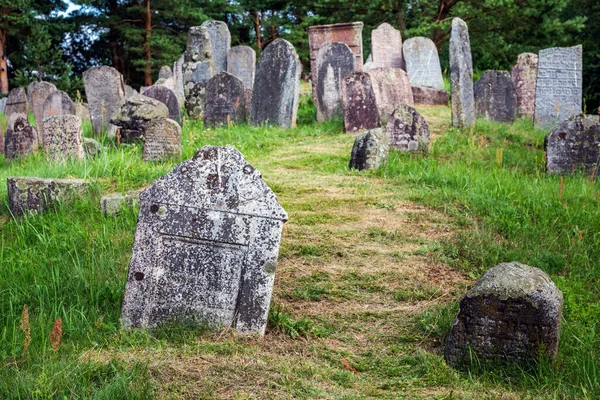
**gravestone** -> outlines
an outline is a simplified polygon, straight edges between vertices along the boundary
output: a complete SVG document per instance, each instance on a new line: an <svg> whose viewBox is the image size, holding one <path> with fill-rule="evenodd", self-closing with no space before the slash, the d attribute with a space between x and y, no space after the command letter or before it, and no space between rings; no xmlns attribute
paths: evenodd
<svg viewBox="0 0 600 400"><path fill-rule="evenodd" d="M283 128L295 127L299 103L300 85L300 78L302 66L294 48L290 43L283 39L276 39L265 48L258 62L254 84L250 117L250 123L254 125L261 125L265 124L279 126Z"/></svg>
<svg viewBox="0 0 600 400"><path fill-rule="evenodd" d="M173 77L173 72L169 66L162 66L159 71L158 79L168 79Z"/></svg>
<svg viewBox="0 0 600 400"><path fill-rule="evenodd" d="M543 355L553 358L557 355L563 300L562 293L542 270L515 262L500 264L489 270L461 299L459 312L453 323L444 353L446 361L453 366L460 367L469 363L473 356L480 361L493 361L524 362L534 360Z"/></svg>
<svg viewBox="0 0 600 400"><path fill-rule="evenodd" d="M6 105L7 99L7 97L3 97L5 98L0 99L0 113L5 114Z"/></svg>
<svg viewBox="0 0 600 400"><path fill-rule="evenodd" d="M343 114L342 81L345 76L355 71L355 56L346 44L338 42L325 44L319 51L317 55L317 65L318 71L317 76L319 80L316 87L317 99L316 107L317 111L317 121L325 121L337 117L341 117Z"/></svg>
<svg viewBox="0 0 600 400"><path fill-rule="evenodd" d="M227 58L228 52L231 46L231 36L227 25L225 22L212 20L204 22L201 26L206 28L210 36L210 41L215 67L215 73L219 73L227 70Z"/></svg>
<svg viewBox="0 0 600 400"><path fill-rule="evenodd" d="M396 109L392 114L386 126L389 137L389 145L394 148L401 151L417 151L426 152L430 141L430 136L429 127L423 116L411 106L404 104L396 107Z"/></svg>
<svg viewBox="0 0 600 400"><path fill-rule="evenodd" d="M474 126L476 118L475 113L473 86L473 72L470 42L467 24L459 18L452 19L452 27L450 41L450 70L452 97L452 125L457 128Z"/></svg>
<svg viewBox="0 0 600 400"><path fill-rule="evenodd" d="M370 76L366 73L356 72L347 76L343 79L342 88L344 107L344 127L346 132L353 133L381 127L381 123Z"/></svg>
<svg viewBox="0 0 600 400"><path fill-rule="evenodd" d="M144 139L144 135L147 124L154 119L159 118L168 118L169 112L167 106L158 100L142 95L137 95L128 99L114 115L110 121L114 125L119 127L120 140L127 143L135 141L137 139Z"/></svg>
<svg viewBox="0 0 600 400"><path fill-rule="evenodd" d="M103 150L101 143L93 139L84 137L82 142L84 150L84 154L86 158L90 158L92 159L97 157L101 155Z"/></svg>
<svg viewBox="0 0 600 400"><path fill-rule="evenodd" d="M83 78L94 135L99 135L114 128L110 124L110 119L114 113L118 110L125 101L125 86L122 75L116 69L106 66L92 67L83 73Z"/></svg>
<svg viewBox="0 0 600 400"><path fill-rule="evenodd" d="M152 98L159 101L168 107L168 118L176 121L180 126L182 123L181 109L180 109L176 94L170 89L164 86L153 86L144 92L144 96Z"/></svg>
<svg viewBox="0 0 600 400"><path fill-rule="evenodd" d="M43 105L43 117L41 121L45 118L50 116L69 115L77 115L77 108L76 104L72 101L68 94L63 91L57 90L48 95Z"/></svg>
<svg viewBox="0 0 600 400"><path fill-rule="evenodd" d="M241 80L244 86L245 94L246 113L249 114L251 103L253 86L255 77L256 61L256 53L250 46L235 46L230 49L228 53L227 64L227 71Z"/></svg>
<svg viewBox="0 0 600 400"><path fill-rule="evenodd" d="M143 190L136 190L132 191L129 191L125 193L113 193L103 196L100 201L101 209L102 214L106 216L117 216L124 207L128 208L132 208L140 203L139 196Z"/></svg>
<svg viewBox="0 0 600 400"><path fill-rule="evenodd" d="M8 119L12 113L27 113L28 108L28 104L27 95L25 89L21 88L13 88L9 93L6 101L5 112L4 112Z"/></svg>
<svg viewBox="0 0 600 400"><path fill-rule="evenodd" d="M144 136L144 143L142 156L145 161L154 161L181 156L181 149L182 133L180 125L174 120L166 118L156 118L148 122L145 127Z"/></svg>
<svg viewBox="0 0 600 400"><path fill-rule="evenodd" d="M518 56L516 65L512 68L511 75L514 84L517 97L517 115L526 117L533 119L535 107L535 98L538 56L532 53L523 53Z"/></svg>
<svg viewBox="0 0 600 400"><path fill-rule="evenodd" d="M448 92L444 90L441 90L428 87L416 86L411 86L413 96L414 104L437 105L447 105L448 101L450 100L450 96Z"/></svg>
<svg viewBox="0 0 600 400"><path fill-rule="evenodd" d="M35 117L37 131L38 133L38 142L42 142L42 121L44 117L44 104L48 96L53 92L57 90L56 86L48 82L39 82L38 81L31 83L28 87L28 95L30 104Z"/></svg>
<svg viewBox="0 0 600 400"><path fill-rule="evenodd" d="M534 120L536 128L549 129L572 116L582 113L582 45L566 48L552 48L541 50L538 55L538 65L536 87Z"/></svg>
<svg viewBox="0 0 600 400"><path fill-rule="evenodd" d="M402 46L401 32L397 30L387 23L383 23L371 32L371 51L372 61L376 69L377 68L405 68Z"/></svg>
<svg viewBox="0 0 600 400"><path fill-rule="evenodd" d="M599 171L600 153L600 123L597 118L590 116L579 115L562 122L547 135L545 140L546 162L546 167L548 172L554 174L568 174L580 171L588 175L597 176Z"/></svg>
<svg viewBox="0 0 600 400"><path fill-rule="evenodd" d="M190 28L186 50L184 54L183 74L185 106L187 110L189 117L193 119L203 119L204 98L206 82L216 74L215 64L213 57L210 34L205 26Z"/></svg>
<svg viewBox="0 0 600 400"><path fill-rule="evenodd" d="M20 157L24 157L37 151L39 147L39 141L38 134L35 128L29 124L26 113L12 113L8 119L6 132L3 145L6 160L11 160Z"/></svg>
<svg viewBox="0 0 600 400"><path fill-rule="evenodd" d="M236 77L226 72L221 72L208 81L206 88L206 97L204 115L204 125L214 127L220 125L238 124L244 122L246 117L245 100L245 91L242 81Z"/></svg>
<svg viewBox="0 0 600 400"><path fill-rule="evenodd" d="M70 159L75 160L83 160L85 156L82 133L82 123L80 118L75 115L60 115L56 116L49 116L42 121L44 134L43 138L44 148L47 160L62 162Z"/></svg>
<svg viewBox="0 0 600 400"><path fill-rule="evenodd" d="M350 169L365 170L377 170L386 164L389 151L388 135L382 128L372 129L357 136L352 149L349 167Z"/></svg>
<svg viewBox="0 0 600 400"><path fill-rule="evenodd" d="M379 68L370 71L369 75L371 78L377 106L379 111L380 119L385 122L388 120L391 114L399 104L415 105L410 81L407 74L404 70L397 68Z"/></svg>
<svg viewBox="0 0 600 400"><path fill-rule="evenodd" d="M174 64L173 69L173 73L175 81L175 92L177 96L179 103L180 109L184 104L185 97L184 90L183 70L184 58L183 54Z"/></svg>
<svg viewBox="0 0 600 400"><path fill-rule="evenodd" d="M81 198L88 184L84 179L50 179L30 177L8 177L7 181L9 205L12 214L19 217L24 215L29 212L39 214L55 207L60 203L65 203L75 201Z"/></svg>
<svg viewBox="0 0 600 400"><path fill-rule="evenodd" d="M278 203L275 195L263 181L260 172L246 162L242 154L232 147L206 146L196 152L194 157L176 166L173 171L157 180L140 195L141 205L120 319L125 328L150 328L171 322L196 323L211 327L232 327L242 333L263 335L266 327L283 224L287 219L287 214Z"/></svg>
<svg viewBox="0 0 600 400"><path fill-rule="evenodd" d="M490 120L509 123L514 121L516 117L517 107L517 99L514 84L509 73L504 71L499 71L487 70L473 86L476 114L478 116Z"/></svg>
<svg viewBox="0 0 600 400"><path fill-rule="evenodd" d="M414 37L406 40L403 44L403 50L404 60L406 64L406 70L412 85L434 88L440 90L444 89L444 82L437 49L434 43L431 39L423 37Z"/></svg>

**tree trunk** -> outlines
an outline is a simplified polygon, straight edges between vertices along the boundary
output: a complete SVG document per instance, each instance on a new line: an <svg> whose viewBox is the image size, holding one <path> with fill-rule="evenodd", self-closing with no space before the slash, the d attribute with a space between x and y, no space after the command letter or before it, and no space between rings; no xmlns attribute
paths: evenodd
<svg viewBox="0 0 600 400"><path fill-rule="evenodd" d="M406 24L404 14L404 6L405 0L398 0L396 4L396 22L399 30L403 33L406 31Z"/></svg>
<svg viewBox="0 0 600 400"><path fill-rule="evenodd" d="M8 94L9 90L8 81L8 75L7 60L5 52L6 51L6 47L7 33L5 29L1 29L0 32L0 94Z"/></svg>
<svg viewBox="0 0 600 400"><path fill-rule="evenodd" d="M151 9L150 5L152 0L146 0L146 7L144 19L144 37L143 54L145 62L144 69L144 81L146 86L152 86L151 61L152 57L151 48L151 40L152 22Z"/></svg>
<svg viewBox="0 0 600 400"><path fill-rule="evenodd" d="M253 14L254 14L253 22L254 26L257 44L259 54L258 55L259 57L262 51L261 29L261 21L259 16L259 12L258 10L254 10Z"/></svg>
<svg viewBox="0 0 600 400"><path fill-rule="evenodd" d="M452 7L457 4L461 0L440 0L439 5L437 18L435 22L439 24L448 18ZM439 28L435 28L433 32L433 40L439 52L442 43L448 38L448 34L447 30L443 30Z"/></svg>

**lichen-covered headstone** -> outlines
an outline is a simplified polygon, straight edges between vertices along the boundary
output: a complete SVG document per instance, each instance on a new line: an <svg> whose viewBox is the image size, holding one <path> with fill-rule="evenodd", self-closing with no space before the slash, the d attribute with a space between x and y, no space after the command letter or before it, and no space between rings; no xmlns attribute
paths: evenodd
<svg viewBox="0 0 600 400"><path fill-rule="evenodd" d="M389 151L389 139L387 133L381 128L372 129L357 136L352 149L349 167L350 169L365 170L375 170L380 168L386 164Z"/></svg>
<svg viewBox="0 0 600 400"><path fill-rule="evenodd" d="M28 212L39 214L55 207L60 203L65 203L79 199L89 183L82 179L55 179L28 177L8 177L7 181L9 205L12 214L19 217L24 215Z"/></svg>
<svg viewBox="0 0 600 400"><path fill-rule="evenodd" d="M290 43L283 39L276 39L265 48L258 62L256 72L253 91L250 118L250 122L254 125L261 125L265 124L279 126L283 128L295 127L299 103L300 87L300 78L302 66L294 48Z"/></svg>
<svg viewBox="0 0 600 400"><path fill-rule="evenodd" d="M433 88L429 87L417 86L411 86L413 95L414 104L437 105L447 105L450 99L450 95L447 91Z"/></svg>
<svg viewBox="0 0 600 400"><path fill-rule="evenodd" d="M347 76L343 80L342 89L344 105L344 126L346 132L352 133L381 127L380 119L372 83L369 73L356 72Z"/></svg>
<svg viewBox="0 0 600 400"><path fill-rule="evenodd" d="M110 119L114 113L118 110L125 101L125 86L122 75L114 68L106 66L92 67L83 73L83 79L89 108L93 131L95 135L99 135L104 131L109 131L114 128L110 124Z"/></svg>
<svg viewBox="0 0 600 400"><path fill-rule="evenodd" d="M148 122L144 129L144 143L142 156L145 161L155 161L173 157L177 157L181 156L181 151L182 131L180 125L174 120L166 118L156 118Z"/></svg>
<svg viewBox="0 0 600 400"><path fill-rule="evenodd" d="M167 87L163 86L153 86L144 92L144 96L152 98L159 101L168 107L168 118L176 121L180 126L182 123L182 118L181 111L176 94L172 90Z"/></svg>
<svg viewBox="0 0 600 400"><path fill-rule="evenodd" d="M214 127L220 125L227 125L244 122L246 117L245 100L245 91L242 81L236 77L226 72L221 72L207 82L206 89L206 95L204 115L204 125Z"/></svg>
<svg viewBox="0 0 600 400"><path fill-rule="evenodd" d="M206 84L216 73L216 69L212 51L211 38L208 29L203 26L198 27L191 27L188 34L188 38L186 50L184 54L183 75L185 106L189 116L192 119L203 119L205 88Z"/></svg>
<svg viewBox="0 0 600 400"><path fill-rule="evenodd" d="M11 114L16 113L27 113L28 107L28 103L26 91L24 88L13 88L9 93L7 99L4 113L8 118Z"/></svg>
<svg viewBox="0 0 600 400"><path fill-rule="evenodd" d="M580 171L586 174L597 176L600 168L600 124L597 118L592 116L578 115L567 121L562 122L547 135L545 140L546 154L546 168L549 173L558 174L567 174Z"/></svg>
<svg viewBox="0 0 600 400"><path fill-rule="evenodd" d="M467 24L459 18L452 19L452 27L450 41L450 72L452 96L452 125L457 128L474 126L476 120L475 111L473 87L473 69L470 42Z"/></svg>
<svg viewBox="0 0 600 400"><path fill-rule="evenodd" d="M28 121L26 113L12 113L8 119L7 123L7 127L4 139L4 153L7 160L11 160L18 157L23 157L28 155L37 151L39 147L39 139L37 131Z"/></svg>
<svg viewBox="0 0 600 400"><path fill-rule="evenodd" d="M83 145L83 138L82 123L80 118L75 115L60 115L47 117L43 121L43 142L47 160L56 161L65 161L69 159L79 160L83 160L85 156Z"/></svg>
<svg viewBox="0 0 600 400"><path fill-rule="evenodd" d="M196 152L193 158L178 165L173 171L157 180L140 195L141 205L122 308L121 321L123 326L129 328L150 328L172 322L195 323L211 327L232 327L243 333L263 335L266 327L283 224L287 219L287 214L278 203L275 195L263 181L260 172L246 162L242 154L234 148L206 146Z"/></svg>
<svg viewBox="0 0 600 400"><path fill-rule="evenodd" d="M231 35L227 25L225 22L212 20L204 22L201 26L207 29L210 36L210 41L216 72L217 74L224 71L227 71L227 58L228 52L231 46Z"/></svg>
<svg viewBox="0 0 600 400"><path fill-rule="evenodd" d="M29 101L35 117L38 134L38 140L41 144L42 136L42 121L44 117L44 103L50 94L57 90L56 86L51 83L42 81L40 82L36 81L28 86L28 93Z"/></svg>
<svg viewBox="0 0 600 400"><path fill-rule="evenodd" d="M42 120L47 117L51 116L68 115L77 115L77 108L75 103L71 99L68 94L63 91L56 90L48 95L43 105L43 116Z"/></svg>
<svg viewBox="0 0 600 400"><path fill-rule="evenodd" d="M544 129L549 129L573 116L582 113L582 45L566 48L552 48L541 50L538 55L538 65L536 87L534 120L535 126Z"/></svg>
<svg viewBox="0 0 600 400"><path fill-rule="evenodd" d="M476 115L485 119L503 122L512 122L516 119L517 103L517 99L514 84L509 73L505 71L499 71L487 70L474 85L473 89L475 102Z"/></svg>
<svg viewBox="0 0 600 400"><path fill-rule="evenodd" d="M403 46L400 32L387 23L383 23L371 32L371 57L375 68L405 68L402 47Z"/></svg>
<svg viewBox="0 0 600 400"><path fill-rule="evenodd" d="M480 361L492 361L525 362L535 360L541 355L545 355L552 359L557 355L563 300L562 293L542 270L515 262L500 264L489 270L461 299L459 312L453 323L444 353L446 361L451 365L459 367L468 364L474 356Z"/></svg>
<svg viewBox="0 0 600 400"><path fill-rule="evenodd" d="M318 51L316 64L318 69L317 75L318 79L316 87L316 97L317 121L324 121L329 120L335 117L341 117L343 113L342 84L343 78L347 75L355 71L355 55L346 44L338 42L326 44Z"/></svg>
<svg viewBox="0 0 600 400"><path fill-rule="evenodd" d="M534 115L535 105L535 98L538 56L532 53L521 53L518 57L516 65L512 68L511 77L515 86L517 97L517 115L528 117L532 119Z"/></svg>
<svg viewBox="0 0 600 400"><path fill-rule="evenodd" d="M121 141L126 142L131 142L137 139L143 139L146 125L152 120L158 118L167 118L169 115L169 110L165 104L158 100L142 95L136 95L126 101L116 113L112 117L110 121L114 125L119 127L119 132Z"/></svg>
<svg viewBox="0 0 600 400"><path fill-rule="evenodd" d="M398 105L405 104L413 106L414 102L411 84L407 74L404 70L397 68L378 68L368 72L371 78L377 106L379 111L380 119L386 123L392 113Z"/></svg>
<svg viewBox="0 0 600 400"><path fill-rule="evenodd" d="M403 52L406 65L406 70L412 86L418 86L429 87L441 90L444 90L444 82L437 49L434 43L431 39L423 37L414 37L406 40L403 44Z"/></svg>
<svg viewBox="0 0 600 400"><path fill-rule="evenodd" d="M255 77L256 63L256 53L250 46L234 46L229 50L227 60L227 72L235 76L243 82L245 93L246 111L248 115L251 104L253 86Z"/></svg>
<svg viewBox="0 0 600 400"><path fill-rule="evenodd" d="M428 146L430 139L429 127L426 121L422 115L412 107L406 104L397 106L387 123L386 127L389 137L389 142L390 146L398 150L405 151L419 151L423 152L427 151Z"/></svg>

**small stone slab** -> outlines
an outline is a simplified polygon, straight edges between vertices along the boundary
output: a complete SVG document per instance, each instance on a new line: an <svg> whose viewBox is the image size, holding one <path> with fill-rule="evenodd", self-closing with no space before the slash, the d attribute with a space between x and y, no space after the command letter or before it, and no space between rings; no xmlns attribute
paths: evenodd
<svg viewBox="0 0 600 400"><path fill-rule="evenodd" d="M29 212L39 214L55 207L60 203L73 201L78 199L85 190L88 182L82 179L50 179L30 177L7 177L9 207L13 215L18 217L23 216Z"/></svg>
<svg viewBox="0 0 600 400"><path fill-rule="evenodd" d="M552 359L556 356L558 349L560 322L563 305L562 293L542 270L515 262L500 264L489 270L461 299L459 312L453 323L444 353L446 361L452 366L459 367L467 365L473 355L480 361L492 361L526 362L537 359L542 353Z"/></svg>
<svg viewBox="0 0 600 400"><path fill-rule="evenodd" d="M155 161L173 157L180 157L182 149L181 140L182 142L182 131L180 125L174 120L166 118L157 118L151 120L145 125L143 153L142 156L145 161Z"/></svg>
<svg viewBox="0 0 600 400"><path fill-rule="evenodd" d="M546 160L546 166L548 173L555 174L569 174L575 172L582 172L588 175L598 176L600 156L600 124L597 117L592 116L578 115L567 121L563 121L547 135L545 140Z"/></svg>
<svg viewBox="0 0 600 400"><path fill-rule="evenodd" d="M70 159L79 160L83 160L85 156L83 145L82 133L82 123L80 118L75 115L61 115L57 116L51 116L44 119L42 123L44 135L43 140L47 159L53 161L65 161Z"/></svg>
<svg viewBox="0 0 600 400"><path fill-rule="evenodd" d="M83 73L83 78L94 135L99 135L112 129L109 122L111 117L121 106L125 101L125 86L122 75L114 68L106 66L92 67Z"/></svg>
<svg viewBox="0 0 600 400"><path fill-rule="evenodd" d="M428 124L422 115L412 107L404 104L398 106L389 119L386 127L389 137L390 146L401 151L417 151L426 152L430 141L430 133Z"/></svg>
<svg viewBox="0 0 600 400"><path fill-rule="evenodd" d="M406 40L403 44L403 51L406 68L412 86L419 86L428 87L440 90L444 89L444 82L438 52L434 43L431 39L423 37L414 37Z"/></svg>
<svg viewBox="0 0 600 400"><path fill-rule="evenodd" d="M452 27L450 41L450 67L452 98L452 122L453 126L458 128L474 126L476 119L473 86L473 69L470 42L467 24L461 18L454 18L452 21Z"/></svg>
<svg viewBox="0 0 600 400"><path fill-rule="evenodd" d="M135 190L133 191L129 191L125 193L114 193L106 195L102 197L100 203L102 214L106 216L117 216L123 208L132 208L140 203L140 195L143 190Z"/></svg>
<svg viewBox="0 0 600 400"><path fill-rule="evenodd" d="M28 107L28 103L26 91L24 88L15 88L10 91L6 101L5 111L4 112L8 119L12 113L27 113Z"/></svg>
<svg viewBox="0 0 600 400"><path fill-rule="evenodd" d="M7 161L20 157L24 157L37 151L39 147L39 142L37 130L28 122L27 115L23 113L12 113L8 119L6 133L4 139L4 153Z"/></svg>
<svg viewBox="0 0 600 400"><path fill-rule="evenodd" d="M352 133L381 127L380 119L372 83L371 78L367 73L356 72L345 77L342 85L344 104L344 126L346 132Z"/></svg>
<svg viewBox="0 0 600 400"><path fill-rule="evenodd" d="M517 98L514 84L509 73L504 71L494 71L490 70L485 72L475 84L473 88L474 94L476 112L477 116L490 120L510 123L514 121L516 117L517 105Z"/></svg>
<svg viewBox="0 0 600 400"><path fill-rule="evenodd" d="M101 155L103 151L103 148L101 143L93 139L89 138L83 137L83 145L85 157L93 159Z"/></svg>
<svg viewBox="0 0 600 400"><path fill-rule="evenodd" d="M57 90L48 95L43 105L43 119L50 116L69 115L77 115L77 108L75 103L71 99L68 94L63 91Z"/></svg>
<svg viewBox="0 0 600 400"><path fill-rule="evenodd" d="M245 91L242 81L236 77L226 72L221 72L208 81L206 88L206 97L204 115L204 125L214 127L220 125L225 125L238 124L244 122L246 117L245 97Z"/></svg>
<svg viewBox="0 0 600 400"><path fill-rule="evenodd" d="M365 170L376 170L384 166L387 162L389 151L389 141L387 133L383 129L379 128L370 130L361 134L356 137L352 150L349 167L350 169Z"/></svg>
<svg viewBox="0 0 600 400"><path fill-rule="evenodd" d="M31 83L28 87L28 97L35 117L38 134L38 141L41 143L43 135L42 130L42 121L44 117L44 103L50 94L57 90L56 86L51 83L42 81L42 82L37 81Z"/></svg>
<svg viewBox="0 0 600 400"><path fill-rule="evenodd" d="M174 91L165 86L153 86L144 92L144 96L152 98L159 101L165 105L168 109L168 118L176 121L180 126L182 123L182 118L181 111L177 97Z"/></svg>
<svg viewBox="0 0 600 400"><path fill-rule="evenodd" d="M444 90L440 90L428 87L416 86L411 86L413 95L414 104L433 105L447 105L450 98L450 94Z"/></svg>
<svg viewBox="0 0 600 400"><path fill-rule="evenodd" d="M326 44L318 51L316 64L318 69L317 75L318 79L316 87L316 97L317 121L324 121L343 116L342 81L346 75L354 72L356 68L355 63L356 58L354 54L346 44L338 42Z"/></svg>
<svg viewBox="0 0 600 400"><path fill-rule="evenodd" d="M538 58L537 54L530 53L521 53L518 57L516 65L512 68L511 75L514 84L517 97L517 115L520 117L527 117L533 119L535 107L535 98Z"/></svg>
<svg viewBox="0 0 600 400"><path fill-rule="evenodd" d="M369 71L369 76L371 77L372 83L380 118L385 123L397 106L401 104L414 105L413 95L410 81L407 74L404 70L397 68L380 68Z"/></svg>
<svg viewBox="0 0 600 400"><path fill-rule="evenodd" d="M119 132L121 141L126 142L132 142L138 139L144 139L146 125L152 120L158 118L168 118L169 112L167 106L158 100L142 95L136 95L125 102L121 107L113 116L110 121L114 125L119 127Z"/></svg>
<svg viewBox="0 0 600 400"><path fill-rule="evenodd" d="M213 328L232 327L242 333L263 335L266 327L283 224L287 219L287 214L278 203L275 195L263 181L260 172L246 162L242 154L232 147L205 146L195 153L194 157L176 166L173 171L157 180L140 195L141 205L122 308L121 323L126 328L151 328L169 323L195 323Z"/></svg>
<svg viewBox="0 0 600 400"><path fill-rule="evenodd" d="M401 32L397 30L387 23L383 23L371 32L371 56L375 68L405 68L402 45Z"/></svg>

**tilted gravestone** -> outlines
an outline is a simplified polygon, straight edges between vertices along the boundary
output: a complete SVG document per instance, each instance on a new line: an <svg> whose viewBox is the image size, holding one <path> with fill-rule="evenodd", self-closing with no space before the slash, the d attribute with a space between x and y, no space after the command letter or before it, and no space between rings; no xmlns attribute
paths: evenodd
<svg viewBox="0 0 600 400"><path fill-rule="evenodd" d="M64 203L74 201L80 198L82 194L87 188L88 182L82 179L54 179L27 177L8 177L7 181L9 205L12 214L19 217L24 215L29 212L39 214L55 207L60 203Z"/></svg>
<svg viewBox="0 0 600 400"><path fill-rule="evenodd" d="M4 153L7 160L11 160L20 157L26 156L37 151L39 147L39 141L38 134L35 128L29 124L26 113L12 113L8 119L6 133L4 139Z"/></svg>
<svg viewBox="0 0 600 400"><path fill-rule="evenodd" d="M226 72L221 72L208 81L206 88L206 97L204 115L204 125L214 127L220 125L227 125L244 122L246 117L245 96L245 91L242 81L236 77Z"/></svg>
<svg viewBox="0 0 600 400"><path fill-rule="evenodd" d="M99 135L104 131L109 131L114 128L110 124L110 119L114 113L118 110L125 101L125 85L121 73L112 67L104 66L90 68L82 74L89 108L93 131L95 135Z"/></svg>
<svg viewBox="0 0 600 400"><path fill-rule="evenodd" d="M110 122L119 128L119 135L122 142L132 142L138 139L144 139L144 135L146 126L151 120L158 118L168 118L169 112L167 106L158 100L142 95L138 95L127 100L113 116Z"/></svg>
<svg viewBox="0 0 600 400"><path fill-rule="evenodd" d="M261 125L266 124L279 126L285 128L295 127L299 103L300 85L300 78L302 66L294 48L290 43L283 39L276 39L265 48L258 62L254 84L250 117L250 122L254 125Z"/></svg>
<svg viewBox="0 0 600 400"><path fill-rule="evenodd" d="M516 65L512 68L511 75L515 87L517 98L517 116L524 116L533 119L535 107L535 98L538 56L532 53L521 53L518 57Z"/></svg>
<svg viewBox="0 0 600 400"><path fill-rule="evenodd" d="M182 146L182 131L180 125L174 120L166 118L157 118L149 121L146 125L144 131L144 142L142 156L145 161L154 161L181 156Z"/></svg>
<svg viewBox="0 0 600 400"><path fill-rule="evenodd" d="M552 48L541 50L538 55L538 65L536 87L534 120L536 127L548 129L569 118L582 112L582 45L566 48Z"/></svg>
<svg viewBox="0 0 600 400"><path fill-rule="evenodd" d="M422 115L412 107L407 105L399 105L392 114L386 126L389 137L389 142L390 146L398 150L405 151L417 151L426 152L430 141L430 136L429 127L426 121Z"/></svg>
<svg viewBox="0 0 600 400"><path fill-rule="evenodd" d="M371 78L377 106L379 111L380 119L385 122L388 120L391 114L399 104L414 105L412 89L407 73L403 70L398 68L379 68L370 71L369 75Z"/></svg>
<svg viewBox="0 0 600 400"><path fill-rule="evenodd" d="M590 116L578 115L567 121L563 121L547 135L545 140L546 160L546 167L548 172L554 174L567 174L578 171L582 172L589 175L597 176L600 168L600 123L597 118Z"/></svg>
<svg viewBox="0 0 600 400"><path fill-rule="evenodd" d="M450 94L446 91L428 87L418 86L411 86L413 95L414 104L437 105L446 105L450 99Z"/></svg>
<svg viewBox="0 0 600 400"><path fill-rule="evenodd" d="M44 135L43 138L44 148L47 160L56 161L65 161L70 159L77 160L83 160L85 156L84 146L83 148L82 124L81 119L75 115L59 115L45 118L42 123Z"/></svg>
<svg viewBox="0 0 600 400"><path fill-rule="evenodd" d="M196 152L193 158L178 165L173 171L157 180L140 195L141 205L122 308L121 321L124 327L152 328L165 323L180 322L191 322L214 327L232 327L243 333L265 334L283 224L287 219L287 214L278 203L275 195L263 181L260 172L246 162L242 154L234 148L206 146Z"/></svg>
<svg viewBox="0 0 600 400"><path fill-rule="evenodd" d="M184 54L183 75L185 106L191 119L203 119L203 113L206 82L216 74L215 63L213 57L210 34L206 27L201 26L199 27L191 27L188 34L188 38L186 50Z"/></svg>
<svg viewBox="0 0 600 400"><path fill-rule="evenodd" d="M43 116L42 120L47 117L51 116L68 115L77 115L77 108L76 104L72 101L68 94L63 91L57 90L48 95L43 105Z"/></svg>
<svg viewBox="0 0 600 400"><path fill-rule="evenodd" d="M356 72L347 76L343 80L342 88L344 105L344 123L345 131L349 133L359 132L365 130L377 128L381 127L380 119L372 83L369 74L360 72Z"/></svg>
<svg viewBox="0 0 600 400"><path fill-rule="evenodd" d="M350 169L365 170L375 170L380 168L386 164L389 151L389 139L387 133L381 128L372 129L357 136L352 149L349 167Z"/></svg>
<svg viewBox="0 0 600 400"><path fill-rule="evenodd" d="M176 94L172 90L167 87L163 86L153 86L144 92L144 96L152 98L159 101L168 107L168 118L176 121L180 125L182 124L182 120L181 111Z"/></svg>
<svg viewBox="0 0 600 400"><path fill-rule="evenodd" d="M201 26L206 28L210 36L210 40L213 58L214 58L215 68L217 74L224 71L227 72L227 58L228 52L231 46L231 36L227 25L225 22L212 20L204 22Z"/></svg>
<svg viewBox="0 0 600 400"><path fill-rule="evenodd" d="M459 312L453 323L444 353L446 361L452 366L461 367L476 359L480 361L492 361L527 362L544 355L552 359L557 355L563 300L562 293L542 270L515 262L500 264L489 270L461 299Z"/></svg>
<svg viewBox="0 0 600 400"><path fill-rule="evenodd" d="M387 23L383 23L371 32L371 51L372 61L376 69L377 68L405 68L402 46L403 46L400 32Z"/></svg>
<svg viewBox="0 0 600 400"><path fill-rule="evenodd" d="M452 19L452 27L450 41L450 71L452 96L452 125L457 128L474 126L476 118L475 113L473 86L473 69L470 42L467 24L459 18Z"/></svg>
<svg viewBox="0 0 600 400"><path fill-rule="evenodd" d="M474 94L476 116L491 120L502 122L512 122L516 119L517 105L517 99L514 84L509 73L504 71L496 71L490 70L485 72L473 86Z"/></svg>
<svg viewBox="0 0 600 400"><path fill-rule="evenodd" d="M355 63L356 58L354 54L346 44L338 42L326 44L318 51L316 65L318 69L317 75L318 79L316 87L316 97L317 121L324 121L329 120L335 117L341 117L343 113L342 84L343 78L347 75L354 72L356 68Z"/></svg>
<svg viewBox="0 0 600 400"><path fill-rule="evenodd" d="M255 77L256 63L256 53L250 46L235 46L229 50L227 58L227 71L241 80L244 86L245 94L246 112L249 114L251 103L253 86Z"/></svg>
<svg viewBox="0 0 600 400"><path fill-rule="evenodd" d="M441 90L445 88L437 49L434 43L431 39L423 37L414 37L406 40L403 44L403 53L406 66L406 70L412 86L418 86L429 87Z"/></svg>
<svg viewBox="0 0 600 400"><path fill-rule="evenodd" d="M44 104L48 96L52 93L57 90L56 86L51 83L42 81L42 82L35 81L28 86L28 93L29 101L35 117L38 134L38 140L41 144L42 138L42 121L44 117Z"/></svg>
<svg viewBox="0 0 600 400"><path fill-rule="evenodd" d="M24 88L13 88L9 93L6 102L5 110L4 112L8 119L12 113L27 113L28 107L28 103L27 96L26 92Z"/></svg>

